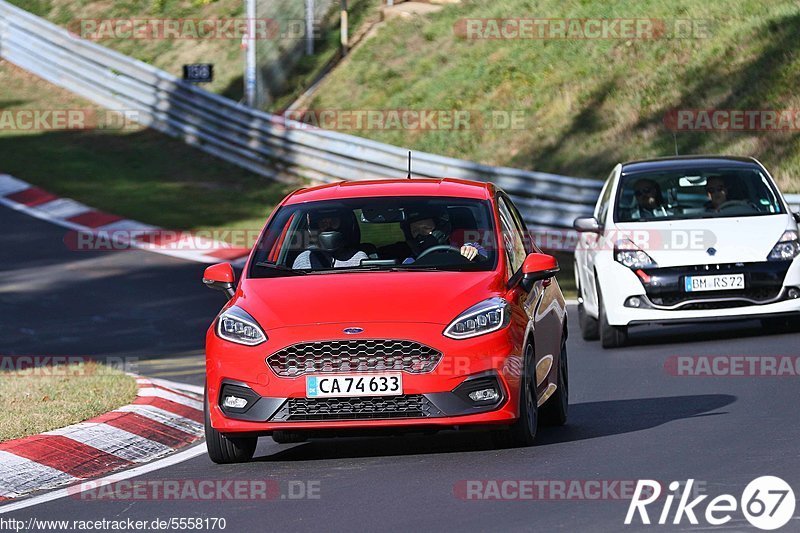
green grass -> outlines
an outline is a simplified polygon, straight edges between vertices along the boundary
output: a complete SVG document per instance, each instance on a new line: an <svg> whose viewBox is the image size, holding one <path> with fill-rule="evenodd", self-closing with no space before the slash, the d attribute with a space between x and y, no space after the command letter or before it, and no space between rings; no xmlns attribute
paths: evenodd
<svg viewBox="0 0 800 533"><path fill-rule="evenodd" d="M132 402L136 396L136 380L118 370L91 362L52 367L32 368L24 370L0 372L0 409L4 415L0 419L0 442L36 434L60 428L86 420Z"/></svg>
<svg viewBox="0 0 800 533"><path fill-rule="evenodd" d="M245 2L240 0L10 0L14 4L54 23L75 30L81 19L161 18L166 19L186 18L193 19L226 18L243 18ZM214 92L222 92L237 79L241 80L243 61L240 39L191 40L121 39L101 39L99 43L167 71L176 76L182 77L182 65L188 63L213 63L215 67L215 81L205 87Z"/></svg>
<svg viewBox="0 0 800 533"><path fill-rule="evenodd" d="M315 53L310 56L302 56L299 61L287 75L287 87L281 93L274 95L274 100L267 106L268 110L275 112L282 112L292 104L307 89L316 81L331 62L337 57L340 50L340 36L338 28L334 31L326 31L315 44ZM377 9L383 0L349 0L348 5L349 34L351 41L359 31L377 17ZM338 13L331 25L335 28L338 23Z"/></svg>
<svg viewBox="0 0 800 533"><path fill-rule="evenodd" d="M61 196L69 197L114 214L171 229L260 229L270 211L293 187L274 182L208 155L181 142L151 130L141 129L137 131L105 130L25 132L0 128L0 172L11 174ZM0 109L10 112L22 109L102 109L5 62L0 61Z"/></svg>
<svg viewBox="0 0 800 533"><path fill-rule="evenodd" d="M520 111L524 117L524 129L476 129L461 131L356 130L351 133L406 147L487 163L603 179L618 161L674 154L676 145L680 154L717 153L757 156L772 170L784 191L800 192L800 146L797 133L678 133L675 137L663 124L664 115L673 108L708 109L797 109L800 101L797 92L800 70L800 6L794 1L725 0L625 1L573 0L468 0L423 18L390 21L325 81L312 105L317 109L402 109L475 110L484 114L496 110ZM642 40L468 40L456 36L453 27L460 18L530 17L545 18L630 18L701 19L709 22L709 38Z"/></svg>

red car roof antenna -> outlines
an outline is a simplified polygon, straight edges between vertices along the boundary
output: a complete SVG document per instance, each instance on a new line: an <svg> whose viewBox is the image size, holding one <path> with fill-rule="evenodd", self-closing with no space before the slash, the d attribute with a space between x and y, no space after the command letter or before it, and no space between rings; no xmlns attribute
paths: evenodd
<svg viewBox="0 0 800 533"><path fill-rule="evenodd" d="M408 172L407 179L411 179L412 177L411 171L412 157L412 153L409 149L408 156Z"/></svg>

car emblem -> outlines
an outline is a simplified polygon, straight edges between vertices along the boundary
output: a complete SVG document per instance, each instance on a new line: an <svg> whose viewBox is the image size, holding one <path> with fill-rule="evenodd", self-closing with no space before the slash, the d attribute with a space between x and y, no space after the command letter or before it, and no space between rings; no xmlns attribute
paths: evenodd
<svg viewBox="0 0 800 533"><path fill-rule="evenodd" d="M363 332L363 328L357 327L348 327L350 328L345 328L343 331L344 333L350 335L359 334Z"/></svg>
<svg viewBox="0 0 800 533"><path fill-rule="evenodd" d="M713 256L715 255L717 251L715 248L711 247L707 249L707 253L711 256Z"/></svg>

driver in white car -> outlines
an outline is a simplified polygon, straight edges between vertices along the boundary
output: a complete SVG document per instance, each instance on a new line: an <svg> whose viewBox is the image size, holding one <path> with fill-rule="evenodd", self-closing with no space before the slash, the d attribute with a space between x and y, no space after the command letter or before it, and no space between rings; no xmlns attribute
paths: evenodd
<svg viewBox="0 0 800 533"><path fill-rule="evenodd" d="M428 208L409 212L405 222L405 228L408 238L408 243L415 256L404 259L403 264L412 264L424 252L436 246L451 246L456 247L451 241L452 228L445 210L441 209ZM484 259L488 258L488 252L478 243L469 242L463 244L460 248L460 254L471 262L477 258Z"/></svg>
<svg viewBox="0 0 800 533"><path fill-rule="evenodd" d="M718 212L721 206L728 201L728 189L724 179L718 176L713 176L708 178L706 185L706 191L709 201L705 209L708 211Z"/></svg>

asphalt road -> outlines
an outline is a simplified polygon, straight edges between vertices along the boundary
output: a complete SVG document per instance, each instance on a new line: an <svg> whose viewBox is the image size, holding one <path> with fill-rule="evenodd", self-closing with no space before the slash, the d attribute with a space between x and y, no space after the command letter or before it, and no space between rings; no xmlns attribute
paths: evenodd
<svg viewBox="0 0 800 533"><path fill-rule="evenodd" d="M634 330L631 347L610 351L580 340L574 308L569 310L573 333L569 341L571 405L568 426L541 430L537 447L496 450L482 433L450 432L429 436L350 438L281 445L262 438L253 463L218 467L204 455L137 478L141 481L270 480L287 497L291 481L301 482L319 498L241 498L211 501L153 499L149 500L95 501L69 497L15 512L3 517L82 520L147 520L186 517L225 518L228 531L293 530L468 530L663 531L707 528L728 531L754 531L738 511L726 526L690 526L685 518L680 526L623 526L628 499L600 499L481 501L459 498L468 480L536 480L554 487L560 482L603 480L609 483L647 478L666 482L696 479L702 492L712 497L726 492L738 498L749 481L763 475L781 476L800 495L800 421L798 377L678 377L669 372L671 356L798 356L800 334L766 335L756 321ZM203 289L199 280L203 266L138 251L111 253L70 252L63 246L63 230L0 207L0 310L0 353L135 356L142 373L202 384L202 343L205 328L223 302L219 295ZM784 530L800 531L800 520L794 518ZM664 500L649 513L657 521Z"/></svg>

